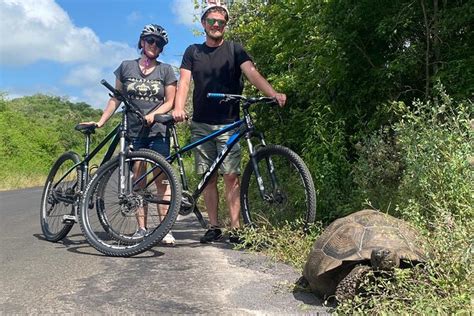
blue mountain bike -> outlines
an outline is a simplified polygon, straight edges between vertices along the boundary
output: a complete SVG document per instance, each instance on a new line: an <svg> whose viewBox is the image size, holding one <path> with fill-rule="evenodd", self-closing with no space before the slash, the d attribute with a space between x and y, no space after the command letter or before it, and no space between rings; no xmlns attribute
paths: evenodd
<svg viewBox="0 0 474 316"><path fill-rule="evenodd" d="M209 93L208 98L219 98L223 102L236 101L240 102L243 114L243 118L203 138L181 148L178 141L175 123L170 115L157 115L154 120L168 125L171 132L173 152L167 159L172 165L177 160L183 191L183 201L181 205L180 214L188 214L192 211L205 229L207 225L200 212L196 203L206 185L235 145L244 138L248 151L248 160L243 172L241 182L241 212L244 224L256 227L266 225L281 226L287 223L299 224L305 231L315 221L316 211L316 194L314 185L310 172L302 159L291 149L278 145L270 145L265 142L264 135L256 129L249 108L256 104L278 105L274 98L262 97L247 97L240 95ZM213 163L204 174L194 191L190 191L183 162L182 155L198 146L219 136L230 131L235 131Z"/></svg>

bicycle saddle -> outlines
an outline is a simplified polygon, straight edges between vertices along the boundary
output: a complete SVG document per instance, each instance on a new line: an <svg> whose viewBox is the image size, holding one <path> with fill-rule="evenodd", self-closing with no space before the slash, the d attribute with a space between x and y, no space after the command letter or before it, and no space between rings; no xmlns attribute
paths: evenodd
<svg viewBox="0 0 474 316"><path fill-rule="evenodd" d="M95 133L95 128L96 130L97 126L96 124L79 124L75 126L75 130L79 131L82 133L86 135L90 135L94 133Z"/></svg>
<svg viewBox="0 0 474 316"><path fill-rule="evenodd" d="M154 117L154 122L162 123L163 124L167 124L174 123L174 120L172 115L168 114L156 114Z"/></svg>

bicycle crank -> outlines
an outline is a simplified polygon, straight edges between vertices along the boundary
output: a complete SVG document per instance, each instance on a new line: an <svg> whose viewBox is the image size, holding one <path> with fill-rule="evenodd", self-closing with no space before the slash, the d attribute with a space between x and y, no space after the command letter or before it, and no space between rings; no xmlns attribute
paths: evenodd
<svg viewBox="0 0 474 316"><path fill-rule="evenodd" d="M183 191L182 193L182 197L181 206L179 211L179 215L185 216L188 215L194 210L196 202L192 195L189 191Z"/></svg>

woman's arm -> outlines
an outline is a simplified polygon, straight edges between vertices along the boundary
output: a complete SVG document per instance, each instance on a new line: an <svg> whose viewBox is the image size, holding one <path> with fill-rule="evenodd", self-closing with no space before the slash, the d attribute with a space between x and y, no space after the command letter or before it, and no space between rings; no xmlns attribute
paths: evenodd
<svg viewBox="0 0 474 316"><path fill-rule="evenodd" d="M103 126L109 119L113 114L121 103L121 101L120 101L114 97L111 97L108 101L106 106L100 119L98 122L90 121L92 122L82 122L82 124L96 124L99 128ZM122 87L122 83L117 79L116 78L115 88L120 91L121 91Z"/></svg>
<svg viewBox="0 0 474 316"><path fill-rule="evenodd" d="M171 110L173 109L176 93L176 86L177 86L176 82L172 83L172 84L165 86L165 96L164 103L155 110L145 116L146 121L150 126L154 121L154 115L167 113Z"/></svg>

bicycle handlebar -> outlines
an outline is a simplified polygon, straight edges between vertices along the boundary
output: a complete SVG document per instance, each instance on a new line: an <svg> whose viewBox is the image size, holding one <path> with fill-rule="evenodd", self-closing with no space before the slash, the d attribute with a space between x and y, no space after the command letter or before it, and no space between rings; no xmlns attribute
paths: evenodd
<svg viewBox="0 0 474 316"><path fill-rule="evenodd" d="M270 97L248 97L241 95L230 94L216 93L208 93L207 98L220 99L225 102L227 101L234 100L238 100L244 103L247 107L252 104L259 103L264 103L276 105L278 104L276 98Z"/></svg>
<svg viewBox="0 0 474 316"><path fill-rule="evenodd" d="M116 98L120 101L123 101L129 109L131 111L138 116L138 117L142 124L145 122L144 116L141 111L138 110L135 105L134 105L130 102L128 102L128 99L118 90L111 85L104 79L103 79L99 82L103 85L114 94L110 96Z"/></svg>
<svg viewBox="0 0 474 316"><path fill-rule="evenodd" d="M103 79L99 82L103 85L109 89L109 90L115 94L116 92L119 93L118 90L117 90L112 86L104 79Z"/></svg>
<svg viewBox="0 0 474 316"><path fill-rule="evenodd" d="M120 101L124 101L125 99L125 98L120 91L115 88L111 85L104 79L103 79L99 82L103 85L109 90L113 93L113 97L114 97L120 100Z"/></svg>

